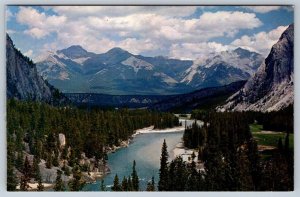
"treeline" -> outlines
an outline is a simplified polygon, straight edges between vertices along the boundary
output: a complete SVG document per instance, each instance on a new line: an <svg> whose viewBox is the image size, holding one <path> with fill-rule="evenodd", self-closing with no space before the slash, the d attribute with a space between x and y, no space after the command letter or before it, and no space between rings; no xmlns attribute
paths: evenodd
<svg viewBox="0 0 300 197"><path fill-rule="evenodd" d="M264 126L269 125L268 120L272 121L271 117L283 120L293 117L288 111L291 109L286 109L281 111L269 113L245 112L229 112L225 113L207 112L202 111L193 113L193 118L198 118L204 121L202 128L195 123L191 127L186 129L184 135L183 140L186 147L198 150L198 162L203 163L205 167L200 171L188 170L190 165L195 166L194 162L191 164L186 164L179 157L169 164L164 163L161 167L165 172L161 174L161 179L167 179L162 182L168 182L167 186L161 188L162 191L169 191L174 190L174 187L170 186L175 179L170 177L181 175L178 179L182 181L181 185L176 187L174 191L180 191L187 190L192 185L197 185L192 190L201 191L289 191L293 190L294 165L293 158L293 151L289 149L289 131L283 143L281 139L278 140L278 148L272 152L270 158L262 158L258 152L257 144L250 131L249 124L257 121L264 124ZM290 125L289 121L278 123L286 126ZM173 163L179 167L172 168ZM176 169L175 173L169 170ZM183 186L184 182L189 185ZM192 184L188 183L192 181Z"/></svg>
<svg viewBox="0 0 300 197"><path fill-rule="evenodd" d="M34 158L38 164L42 159L46 161L47 168L54 166L61 167L64 174L69 175L75 167L82 171L89 171L89 166L79 164L84 152L86 157L93 158L97 161L105 160L108 147L119 146L121 141L126 140L133 134L134 130L153 125L158 129L169 127L178 126L179 124L178 118L169 113L152 112L147 110L133 110L123 109L117 110L81 109L69 107L55 107L43 103L11 100L7 100L7 149L8 167L10 175L8 178L8 186L12 182L12 187L7 188L10 190L15 190L15 178L12 174L14 168L20 172L24 171L25 155L28 154L34 155ZM66 138L66 142L65 146L61 147L59 141L59 134L64 134ZM98 167L96 162L95 167ZM38 169L34 169L33 172Z"/></svg>
<svg viewBox="0 0 300 197"><path fill-rule="evenodd" d="M117 174L115 175L113 185L111 188L112 191L139 191L140 189L139 182L139 178L135 166L136 168L136 163L134 160L133 163L132 171L131 175L127 178L124 176L122 180L122 182L120 182L120 180ZM155 186L154 177L152 177L151 182L148 182L147 186L146 191L155 191ZM102 181L100 189L102 191L106 191L105 186L103 186L103 182Z"/></svg>
<svg viewBox="0 0 300 197"><path fill-rule="evenodd" d="M240 115L244 117L248 124L254 123L255 122L262 125L264 130L281 131L283 131L293 133L294 129L294 107L295 106L291 105L279 111L265 112L255 112L251 111L243 112L233 112ZM213 113L213 111L199 110L194 110L193 112L192 110L191 118L195 119L208 121L210 116L208 115Z"/></svg>

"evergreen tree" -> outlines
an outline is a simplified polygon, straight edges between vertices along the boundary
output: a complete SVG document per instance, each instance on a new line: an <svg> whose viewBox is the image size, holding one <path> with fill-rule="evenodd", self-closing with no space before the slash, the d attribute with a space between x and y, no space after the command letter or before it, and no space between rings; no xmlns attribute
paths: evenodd
<svg viewBox="0 0 300 197"><path fill-rule="evenodd" d="M23 152L22 150L18 152L17 155L16 163L16 167L18 170L22 170L24 167L24 159L23 155L24 157Z"/></svg>
<svg viewBox="0 0 300 197"><path fill-rule="evenodd" d="M282 151L283 149L282 138L279 138L278 141L278 143L277 147L279 151Z"/></svg>
<svg viewBox="0 0 300 197"><path fill-rule="evenodd" d="M121 191L121 187L119 183L119 179L117 174L116 173L114 180L112 188L111 186L112 191Z"/></svg>
<svg viewBox="0 0 300 197"><path fill-rule="evenodd" d="M31 175L31 170L32 172L31 166L29 162L27 155L25 158L24 166L22 172L23 175L21 176L20 189L22 191L28 191L29 187L30 189L29 183Z"/></svg>
<svg viewBox="0 0 300 197"><path fill-rule="evenodd" d="M128 183L126 178L124 175L122 182L122 191L128 191Z"/></svg>
<svg viewBox="0 0 300 197"><path fill-rule="evenodd" d="M127 183L128 191L133 191L132 180L131 182L131 178L130 175L127 179Z"/></svg>
<svg viewBox="0 0 300 197"><path fill-rule="evenodd" d="M33 170L33 175L36 180L38 180L40 177L41 176L40 173L39 164L38 166L39 163L37 159L36 158L35 156L33 159L33 168L32 172Z"/></svg>
<svg viewBox="0 0 300 197"><path fill-rule="evenodd" d="M52 168L52 154L48 152L47 155L46 163L46 167L49 169Z"/></svg>
<svg viewBox="0 0 300 197"><path fill-rule="evenodd" d="M15 174L13 165L11 160L9 159L11 158L8 158L7 167L7 191L15 191L18 183L17 182L17 178Z"/></svg>
<svg viewBox="0 0 300 197"><path fill-rule="evenodd" d="M44 185L42 183L42 178L40 177L37 179L38 181L37 191L44 191Z"/></svg>
<svg viewBox="0 0 300 197"><path fill-rule="evenodd" d="M194 152L193 151L191 158L192 161L190 165L188 165L188 175L189 173L187 180L185 188L186 191L198 191L199 188L198 187L197 181L198 177L198 173L197 173L195 160L196 156Z"/></svg>
<svg viewBox="0 0 300 197"><path fill-rule="evenodd" d="M167 145L165 139L164 140L162 147L160 162L159 179L158 186L158 190L161 191L168 191L169 178L168 177L168 156Z"/></svg>
<svg viewBox="0 0 300 197"><path fill-rule="evenodd" d="M102 179L101 178L100 191L106 191L106 187L104 183L104 180Z"/></svg>
<svg viewBox="0 0 300 197"><path fill-rule="evenodd" d="M147 191L155 191L155 186L154 177L152 177L151 183L150 180L147 184L146 192Z"/></svg>
<svg viewBox="0 0 300 197"><path fill-rule="evenodd" d="M261 173L260 159L258 151L257 143L255 139L253 138L251 138L247 143L247 149L248 153L247 154L250 164L250 171L254 188L255 191L259 190L259 189L261 182Z"/></svg>
<svg viewBox="0 0 300 197"><path fill-rule="evenodd" d="M65 187L63 182L62 179L61 174L62 176L62 171L58 170L57 169L57 174L56 181L54 186L54 190L57 191L65 191Z"/></svg>
<svg viewBox="0 0 300 197"><path fill-rule="evenodd" d="M86 182L82 180L82 175L80 169L77 165L75 165L72 170L73 175L73 179L69 182L69 187L71 191L79 191L84 187L85 183Z"/></svg>
<svg viewBox="0 0 300 197"><path fill-rule="evenodd" d="M289 133L288 131L285 137L285 140L284 149L287 154L289 153Z"/></svg>
<svg viewBox="0 0 300 197"><path fill-rule="evenodd" d="M54 154L54 156L52 160L52 162L53 166L58 167L59 165L59 161L58 154Z"/></svg>
<svg viewBox="0 0 300 197"><path fill-rule="evenodd" d="M133 191L139 191L139 178L136 171L136 163L134 159L133 164L132 173L131 175Z"/></svg>

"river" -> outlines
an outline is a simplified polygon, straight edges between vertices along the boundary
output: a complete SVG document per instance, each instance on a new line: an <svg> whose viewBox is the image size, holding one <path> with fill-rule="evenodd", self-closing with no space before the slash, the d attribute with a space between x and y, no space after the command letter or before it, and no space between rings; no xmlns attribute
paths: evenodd
<svg viewBox="0 0 300 197"><path fill-rule="evenodd" d="M168 148L169 156L170 160L174 158L172 149L173 150L178 143L180 142L183 135L183 130L182 132L160 133L154 133L140 134L133 138L130 144L127 148L122 148L118 150L114 153L108 154L108 165L112 172L104 177L104 183L109 191L112 185L115 175L118 174L120 184L124 176L129 177L132 171L133 160L137 161L136 162L136 168L138 175L140 179L140 190L145 190L148 181L154 176L156 185L157 184L159 176L160 158L163 141L165 138ZM91 184L87 184L84 189L86 191L100 191L100 181ZM186 125L191 125L193 121L188 120ZM184 120L180 120L180 122L185 122Z"/></svg>

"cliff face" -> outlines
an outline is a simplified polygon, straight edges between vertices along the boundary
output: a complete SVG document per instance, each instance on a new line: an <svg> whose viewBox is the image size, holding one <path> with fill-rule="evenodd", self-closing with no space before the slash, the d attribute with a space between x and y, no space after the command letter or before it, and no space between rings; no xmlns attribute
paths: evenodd
<svg viewBox="0 0 300 197"><path fill-rule="evenodd" d="M52 103L56 101L61 101L66 99L59 93L58 90L53 87L45 81L42 78L38 73L35 65L29 58L25 56L19 51L15 48L11 39L7 34L6 39L6 61L7 83L7 98L14 98L20 100L24 100L43 101L48 103Z"/></svg>
<svg viewBox="0 0 300 197"><path fill-rule="evenodd" d="M222 111L228 110L231 111L247 111L251 110L256 111L275 111L286 107L294 102L294 31L294 25L292 24L284 31L279 40L272 48L268 56L262 64L255 75L251 78L248 81L241 90L230 97L225 105L218 109Z"/></svg>

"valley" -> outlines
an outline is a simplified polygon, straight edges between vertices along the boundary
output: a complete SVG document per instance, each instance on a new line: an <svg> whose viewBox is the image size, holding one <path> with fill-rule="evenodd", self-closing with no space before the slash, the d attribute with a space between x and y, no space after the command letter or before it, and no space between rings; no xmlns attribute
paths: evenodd
<svg viewBox="0 0 300 197"><path fill-rule="evenodd" d="M17 6L13 25L20 23L24 29L28 20L20 15L30 14L29 21L40 20L36 28L33 23L29 30L22 30L27 39L20 38L19 33L6 33L6 97L7 191L109 191L113 192L166 191L294 191L294 185L294 110L294 25L291 21L276 26L271 32L260 17L265 13L257 14L249 8L234 6L240 12L214 11L198 11L193 15L168 17L174 10L161 15L156 5L141 11L132 11L133 7L128 7L128 15L118 11L117 17L107 17L115 12L104 13L108 6L94 13L92 8L84 11L84 23L64 29L73 33L59 32L61 27L73 20L77 14L67 15L78 7L52 7L47 10L42 7ZM217 24L221 18L224 25L228 19L233 19L226 31L222 31L223 25ZM144 20L149 27L140 28ZM231 14L223 20L220 15ZM47 22L49 31L43 29ZM207 29L202 25L213 25ZM283 13L289 10L280 8ZM116 25L118 29L109 29ZM243 17L250 18L244 21Z"/></svg>

